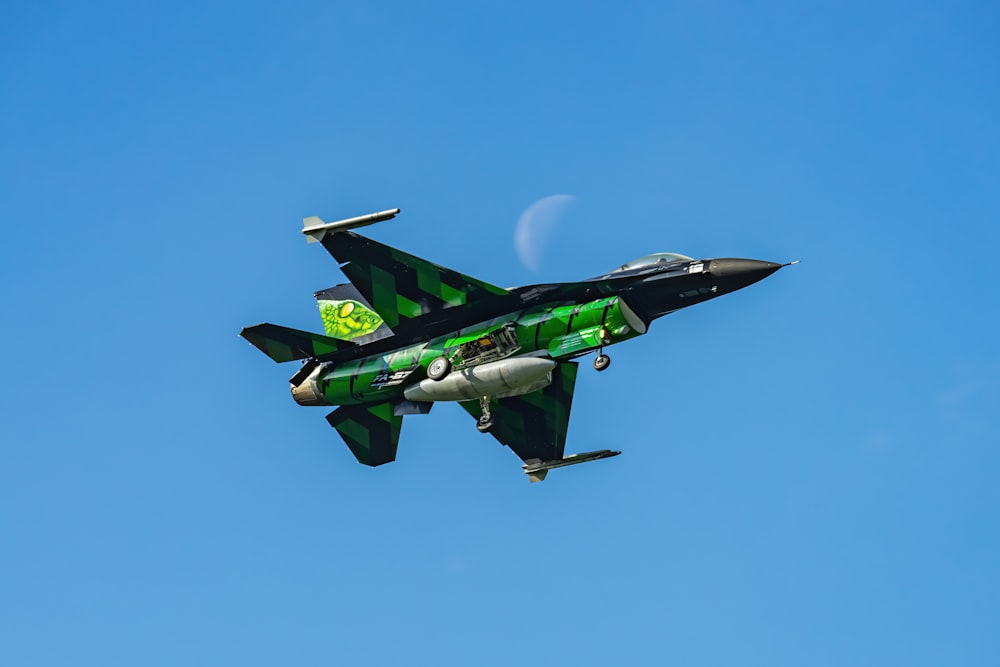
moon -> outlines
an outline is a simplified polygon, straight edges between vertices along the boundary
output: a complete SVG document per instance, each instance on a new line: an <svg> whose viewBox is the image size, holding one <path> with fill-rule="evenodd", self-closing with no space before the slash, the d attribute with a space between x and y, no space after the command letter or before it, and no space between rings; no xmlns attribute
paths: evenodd
<svg viewBox="0 0 1000 667"><path fill-rule="evenodd" d="M521 215L515 227L514 243L517 254L523 265L530 270L536 272L540 269L541 259L546 246L566 208L576 199L573 195L558 194L545 197L531 204Z"/></svg>

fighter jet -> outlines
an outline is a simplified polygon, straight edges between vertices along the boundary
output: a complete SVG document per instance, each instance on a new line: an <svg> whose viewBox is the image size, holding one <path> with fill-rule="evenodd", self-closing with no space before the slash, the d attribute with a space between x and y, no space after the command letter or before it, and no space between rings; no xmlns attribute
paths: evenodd
<svg viewBox="0 0 1000 667"><path fill-rule="evenodd" d="M456 402L475 419L475 427L511 449L523 462L522 468L532 482L544 480L549 470L621 454L608 449L564 456L564 452L579 358L593 353L593 369L603 372L611 362L604 349L646 333L654 319L743 288L790 264L735 258L698 259L675 253L655 253L627 263L607 273L578 282L538 284L504 289L385 245L349 230L394 218L399 208L328 223L315 216L304 220L306 240L321 243L351 282L316 292L325 330L323 335L265 323L244 328L239 334L276 362L303 361L290 380L292 398L303 406L339 406L325 417L361 464L375 467L395 460L404 416L428 414L435 402Z"/></svg>

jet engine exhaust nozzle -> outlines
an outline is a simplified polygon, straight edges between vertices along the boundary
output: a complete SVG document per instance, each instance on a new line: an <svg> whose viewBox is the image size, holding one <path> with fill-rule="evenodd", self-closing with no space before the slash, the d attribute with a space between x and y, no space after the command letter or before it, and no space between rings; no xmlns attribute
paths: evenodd
<svg viewBox="0 0 1000 667"><path fill-rule="evenodd" d="M320 388L318 382L320 375L325 371L325 365L310 359L303 368L290 379L290 385L292 397L299 405L310 406L330 405Z"/></svg>

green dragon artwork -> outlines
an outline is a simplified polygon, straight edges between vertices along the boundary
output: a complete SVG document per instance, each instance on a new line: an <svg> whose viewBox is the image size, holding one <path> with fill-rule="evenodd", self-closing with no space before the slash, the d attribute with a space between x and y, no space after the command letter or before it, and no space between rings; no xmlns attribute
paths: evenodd
<svg viewBox="0 0 1000 667"><path fill-rule="evenodd" d="M381 317L356 300L317 300L326 334L331 337L345 340L349 340L373 333L382 325L383 321Z"/></svg>

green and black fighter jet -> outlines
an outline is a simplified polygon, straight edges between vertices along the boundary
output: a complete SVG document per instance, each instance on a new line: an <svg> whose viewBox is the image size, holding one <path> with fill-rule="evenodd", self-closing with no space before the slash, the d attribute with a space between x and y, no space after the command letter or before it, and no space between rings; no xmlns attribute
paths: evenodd
<svg viewBox="0 0 1000 667"><path fill-rule="evenodd" d="M479 432L488 433L518 454L531 481L541 481L551 469L617 455L621 452L606 450L563 456L578 365L573 359L594 352L593 368L601 372L611 363L604 348L646 333L651 321L680 309L741 289L774 273L785 264L747 259L696 259L673 253L650 254L597 277L578 282L541 284L504 289L408 254L347 230L394 217L399 208L331 223L307 217L303 231L311 242L320 241L351 282L316 293L326 332L326 336L265 323L243 329L240 334L276 362L303 360L303 365L290 379L292 397L303 406L340 406L325 418L337 430L359 462L375 467L395 460L403 416L428 413L435 401L455 401L475 419Z"/></svg>

